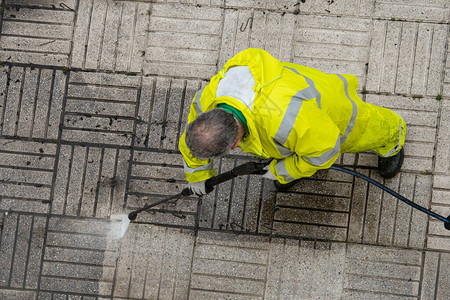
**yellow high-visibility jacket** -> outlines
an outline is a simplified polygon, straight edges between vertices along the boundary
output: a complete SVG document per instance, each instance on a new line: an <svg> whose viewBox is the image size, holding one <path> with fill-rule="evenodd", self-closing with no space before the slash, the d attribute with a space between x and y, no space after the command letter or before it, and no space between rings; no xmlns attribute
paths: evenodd
<svg viewBox="0 0 450 300"><path fill-rule="evenodd" d="M395 155L403 146L405 140L406 124L399 115L390 110L363 102L356 93L358 84L356 76L343 74L327 74L315 69L296 64L281 62L262 49L248 49L239 53L228 61L220 72L210 79L210 83L196 94L191 104L188 123L196 119L199 114L216 108L218 104L225 103L241 111L246 119L249 132L238 145L243 151L264 158L273 158L269 168L279 182L286 183L292 180L313 175L317 170L328 168L334 163L340 153L352 153L372 150L384 157ZM189 183L205 180L215 175L212 165L212 160L200 160L191 154L185 142L185 132L179 140L179 147L184 159L184 170ZM239 92L229 95L217 95L219 82L232 70L249 70L253 91L245 97L241 97Z"/></svg>

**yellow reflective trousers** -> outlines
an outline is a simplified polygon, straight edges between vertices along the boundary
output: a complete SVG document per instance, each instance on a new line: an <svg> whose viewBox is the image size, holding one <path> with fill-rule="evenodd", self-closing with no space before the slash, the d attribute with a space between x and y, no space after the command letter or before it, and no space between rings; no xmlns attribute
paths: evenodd
<svg viewBox="0 0 450 300"><path fill-rule="evenodd" d="M222 70L211 79L209 84L196 94L191 104L188 123L192 122L201 113L216 108L218 104L225 103L234 107L241 111L246 119L249 132L238 145L244 151L263 158L274 158L270 165L271 171L282 184L296 179L313 175L317 170L328 168L335 162L340 153L352 153L372 150L384 157L395 155L403 146L405 140L406 124L399 115L390 110L363 102L357 94L358 83L355 76L343 74L327 74L315 69L296 64L281 62L262 49L248 49L239 53L228 61ZM219 82L226 76L229 69L238 66L247 66L255 82L253 89L254 97L250 103L232 97L216 95ZM186 177L189 182L195 182L205 180L215 175L211 160L199 160L191 154L185 143L185 132L179 140L179 147L183 157Z"/></svg>

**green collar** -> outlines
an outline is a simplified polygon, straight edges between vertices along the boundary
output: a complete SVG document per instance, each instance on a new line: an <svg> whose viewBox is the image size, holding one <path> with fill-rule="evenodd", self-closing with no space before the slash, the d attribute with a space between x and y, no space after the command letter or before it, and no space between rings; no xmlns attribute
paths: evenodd
<svg viewBox="0 0 450 300"><path fill-rule="evenodd" d="M216 107L218 107L225 110L226 111L233 114L233 116L237 118L240 123L244 126L247 135L249 132L247 124L247 121L241 111L225 103L221 103Z"/></svg>

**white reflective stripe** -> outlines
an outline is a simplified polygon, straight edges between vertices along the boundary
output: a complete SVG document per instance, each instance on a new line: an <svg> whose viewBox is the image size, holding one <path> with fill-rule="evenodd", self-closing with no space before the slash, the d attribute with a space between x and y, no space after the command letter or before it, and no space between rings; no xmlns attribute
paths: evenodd
<svg viewBox="0 0 450 300"><path fill-rule="evenodd" d="M253 89L255 85L255 81L253 76L248 66L236 66L231 68L224 74L224 78L220 79L216 92L216 97L227 96L235 99L241 102L247 106L251 111L255 97L255 92Z"/></svg>
<svg viewBox="0 0 450 300"><path fill-rule="evenodd" d="M402 128L402 124L400 121L399 128L399 141L398 143L392 150L387 153L384 157L388 157L392 155L395 151L397 151L401 144Z"/></svg>
<svg viewBox="0 0 450 300"><path fill-rule="evenodd" d="M304 90L304 91L307 90L304 95L305 98L302 99L306 99L304 100L316 98L316 102L317 102L319 108L321 109L321 95L318 91L315 86L315 83L309 78L301 74L296 70L292 68L288 67L285 67L288 69L303 77L304 77L305 81L309 84L309 88L305 89Z"/></svg>
<svg viewBox="0 0 450 300"><path fill-rule="evenodd" d="M341 144L339 136L338 137L336 143L333 149L331 149L321 155L317 157L309 157L303 156L304 160L305 159L311 164L315 166L321 166L327 162L331 159L337 154L339 153Z"/></svg>
<svg viewBox="0 0 450 300"><path fill-rule="evenodd" d="M197 93L195 97L193 102L195 105L196 111L198 116L203 113L202 108L200 102L200 100L202 93L204 89L204 87L197 92Z"/></svg>
<svg viewBox="0 0 450 300"><path fill-rule="evenodd" d="M301 108L303 101L309 99L314 98L315 93L315 89L310 86L297 92L291 99L275 136L274 141L281 155L285 156L285 157L290 155L294 152L283 146L283 145L287 140L294 126L297 117Z"/></svg>
<svg viewBox="0 0 450 300"><path fill-rule="evenodd" d="M277 171L277 175L279 176L283 176L284 180L287 181L291 181L296 179L292 177L291 177L286 168L285 161L284 159L276 163L275 167Z"/></svg>
<svg viewBox="0 0 450 300"><path fill-rule="evenodd" d="M282 156L287 157L293 154L295 152L293 152L289 149L288 148L283 146L276 141L274 141L277 148L281 155L284 155Z"/></svg>
<svg viewBox="0 0 450 300"><path fill-rule="evenodd" d="M190 168L184 160L183 159L184 168L184 172L189 173L193 173L198 171L209 170L213 168L213 162L208 163L210 164L205 165L195 168Z"/></svg>
<svg viewBox="0 0 450 300"><path fill-rule="evenodd" d="M301 90L294 95L291 99L284 115L274 139L279 145L283 145L287 140L293 128L296 119L298 115L303 102L303 98L301 96L304 90Z"/></svg>
<svg viewBox="0 0 450 300"><path fill-rule="evenodd" d="M348 83L346 79L346 78L339 74L336 74L344 83L345 92L347 97L350 101L352 105L352 115L349 124L346 129L345 133L344 134L342 138L341 136L341 144L345 142L353 128L354 127L357 114L357 107L355 102L350 98L348 90Z"/></svg>

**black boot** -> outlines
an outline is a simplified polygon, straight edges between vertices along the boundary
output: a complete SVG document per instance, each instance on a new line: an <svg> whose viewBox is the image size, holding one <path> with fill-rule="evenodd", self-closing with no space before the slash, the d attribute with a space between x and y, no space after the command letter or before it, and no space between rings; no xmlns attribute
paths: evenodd
<svg viewBox="0 0 450 300"><path fill-rule="evenodd" d="M379 157L378 160L378 169L379 173L383 178L388 179L394 177L399 171L402 166L402 165L404 158L404 152L403 147L397 154L391 157L385 158Z"/></svg>
<svg viewBox="0 0 450 300"><path fill-rule="evenodd" d="M281 184L279 181L275 180L274 181L275 189L276 187L277 191L282 192L286 191L292 187L298 182L301 180L299 179L295 180L294 180L285 184Z"/></svg>

